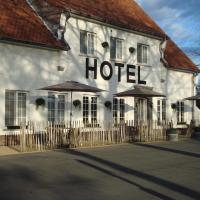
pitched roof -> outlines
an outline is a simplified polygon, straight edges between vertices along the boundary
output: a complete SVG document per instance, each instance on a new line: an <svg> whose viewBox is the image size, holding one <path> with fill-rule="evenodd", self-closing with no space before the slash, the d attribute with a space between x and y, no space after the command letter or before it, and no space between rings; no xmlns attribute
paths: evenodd
<svg viewBox="0 0 200 200"><path fill-rule="evenodd" d="M168 67L172 69L178 69L190 71L194 71L199 72L199 69L188 57L172 40L168 40L167 45L165 52L165 58L168 64Z"/></svg>
<svg viewBox="0 0 200 200"><path fill-rule="evenodd" d="M128 29L160 37L165 38L170 38L166 34L151 18L135 1L131 0L72 0L46 0L47 3L56 8L62 10L73 12L79 15L83 16L104 22L108 24L115 25L119 27ZM174 69L179 69L184 70L195 71L199 72L198 68L182 50L170 39L168 41L165 53L165 58L168 63L167 67ZM42 2L39 0L33 0L40 3Z"/></svg>
<svg viewBox="0 0 200 200"><path fill-rule="evenodd" d="M123 28L129 29L156 36L161 37L165 37L166 35L162 29L158 26L156 24L139 6L139 5L132 0L55 0L44 0L52 6L65 10L73 12L83 16L87 17L110 24ZM33 0L36 2L40 2L40 0Z"/></svg>
<svg viewBox="0 0 200 200"><path fill-rule="evenodd" d="M123 28L163 38L163 39L167 37L165 33L143 10L135 1L131 0L61 0L30 0L34 3L36 3L40 6L41 4L46 2L54 8L56 8L44 14L51 15L50 18L54 17L52 12L60 13L64 10L83 16ZM24 42L28 42L43 45L51 46L57 48L66 49L67 45L62 42L57 40L44 24L44 23L25 0L0 0L0 38L6 38ZM165 52L165 59L168 63L167 67L173 69L177 69L193 71L200 71L194 64L172 40L169 40Z"/></svg>
<svg viewBox="0 0 200 200"><path fill-rule="evenodd" d="M44 24L43 22L33 10L25 0L0 0L0 40L11 40L16 42L20 42L38 45L45 46L50 48L54 48L66 50L66 45L62 42L58 41L53 35L47 28Z"/></svg>

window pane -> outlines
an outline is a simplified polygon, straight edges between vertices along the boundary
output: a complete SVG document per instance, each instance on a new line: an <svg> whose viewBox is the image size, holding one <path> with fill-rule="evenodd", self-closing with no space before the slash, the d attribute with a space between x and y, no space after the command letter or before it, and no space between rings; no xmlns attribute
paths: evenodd
<svg viewBox="0 0 200 200"><path fill-rule="evenodd" d="M48 121L51 122L55 122L55 95L51 94L49 94L48 99Z"/></svg>
<svg viewBox="0 0 200 200"><path fill-rule="evenodd" d="M110 55L111 59L115 59L116 57L116 39L112 37L110 39Z"/></svg>
<svg viewBox="0 0 200 200"><path fill-rule="evenodd" d="M5 96L5 125L8 126L14 126L15 124L16 109L15 104L16 106L15 97L15 91L6 91Z"/></svg>
<svg viewBox="0 0 200 200"><path fill-rule="evenodd" d="M165 121L166 121L166 100L164 100L166 99L162 100L162 120Z"/></svg>
<svg viewBox="0 0 200 200"><path fill-rule="evenodd" d="M83 31L81 31L80 34L80 52L84 54L87 54L87 32Z"/></svg>
<svg viewBox="0 0 200 200"><path fill-rule="evenodd" d="M161 113L160 114L161 111L160 100L158 100L157 103L157 119L159 124L161 120L161 115L160 117Z"/></svg>
<svg viewBox="0 0 200 200"><path fill-rule="evenodd" d="M125 100L124 99L120 99L120 121L125 121Z"/></svg>
<svg viewBox="0 0 200 200"><path fill-rule="evenodd" d="M58 122L64 122L65 120L65 96L63 95L59 95L58 98Z"/></svg>
<svg viewBox="0 0 200 200"><path fill-rule="evenodd" d="M143 59L142 63L148 64L147 63L147 58L148 60L147 55L147 48L148 50L147 46L143 46Z"/></svg>
<svg viewBox="0 0 200 200"><path fill-rule="evenodd" d="M97 97L92 97L91 100L91 119L92 123L96 123L97 121Z"/></svg>
<svg viewBox="0 0 200 200"><path fill-rule="evenodd" d="M138 44L137 49L137 59L138 63L147 64L148 64L148 58L149 50L149 46L141 44Z"/></svg>
<svg viewBox="0 0 200 200"><path fill-rule="evenodd" d="M117 123L118 121L117 117L118 119L118 100L119 99L115 98L113 100L113 119L114 123Z"/></svg>
<svg viewBox="0 0 200 200"><path fill-rule="evenodd" d="M87 97L83 97L83 122L84 124L88 124L89 120L89 98Z"/></svg>
<svg viewBox="0 0 200 200"><path fill-rule="evenodd" d="M88 52L86 52L90 55L94 55L94 34L90 33L88 33Z"/></svg>
<svg viewBox="0 0 200 200"><path fill-rule="evenodd" d="M25 125L26 123L26 93L18 93L18 118L17 122L18 120L18 125L22 125L21 124Z"/></svg>
<svg viewBox="0 0 200 200"><path fill-rule="evenodd" d="M139 43L137 49L137 57L138 63L142 63L142 47Z"/></svg>
<svg viewBox="0 0 200 200"><path fill-rule="evenodd" d="M122 59L122 40L119 40L119 38L116 42L116 58L118 59Z"/></svg>

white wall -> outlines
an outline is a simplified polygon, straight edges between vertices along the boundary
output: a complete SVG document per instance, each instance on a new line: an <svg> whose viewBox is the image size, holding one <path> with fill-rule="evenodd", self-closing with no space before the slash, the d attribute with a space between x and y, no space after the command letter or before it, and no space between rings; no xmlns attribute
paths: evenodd
<svg viewBox="0 0 200 200"><path fill-rule="evenodd" d="M30 91L30 96L29 119L34 120L47 120L47 107L42 110L37 110L35 104L35 100L38 96L42 96L47 100L47 92L43 91L38 91L37 89L48 85L60 83L66 80L70 80L77 81L100 88L107 91L101 94L99 98L99 111L98 115L100 120L106 120L111 119L113 113L104 108L104 102L108 100L112 101L113 94L133 88L134 83L127 83L126 76L126 66L122 72L122 81L119 83L117 79L117 68L114 68L114 62L110 60L110 53L108 48L107 52L100 44L106 41L110 44L110 36L116 37L124 39L124 54L123 63L137 65L137 53L130 54L129 47L133 47L137 48L137 43L142 43L150 46L150 66L141 66L141 79L146 81L148 86L154 87L155 91L163 93L167 95L169 105L173 102L177 101L189 96L193 95L192 74L167 70L160 62L160 54L159 50L160 40L149 38L131 33L125 32L111 28L74 18L70 18L67 23L65 38L71 48L70 52L53 51L6 44L0 44L0 104L1 108L0 117L0 128L5 129L4 115L5 105L5 89L16 90L25 90ZM98 61L98 69L101 63L106 60L112 63L114 71L114 75L110 81L103 80L98 70L98 77L96 81L91 76L87 80L85 76L86 57L80 54L80 30L84 30L93 32L97 34L97 52L96 57ZM132 120L134 117L134 102L133 98L126 98L126 106L127 110L126 117ZM191 118L191 102L187 102L187 123ZM78 109L74 110L74 119L82 119L82 111ZM73 99L80 99L82 102L82 94L78 93L74 93ZM169 118L175 120L175 116L170 108L168 111ZM65 72L57 72L57 65L64 66ZM154 119L156 119L156 97L154 100ZM93 65L94 58L90 58L91 65ZM161 83L161 79L165 79L165 83ZM69 110L69 102L68 107Z"/></svg>

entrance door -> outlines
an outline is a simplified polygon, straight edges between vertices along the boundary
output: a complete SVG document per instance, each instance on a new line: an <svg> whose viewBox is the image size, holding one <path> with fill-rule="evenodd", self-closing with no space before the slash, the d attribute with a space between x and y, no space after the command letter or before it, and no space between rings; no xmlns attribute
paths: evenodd
<svg viewBox="0 0 200 200"><path fill-rule="evenodd" d="M152 98L146 98L148 99L140 98L135 98L135 119L136 123L137 123L141 121L145 121L150 120L151 122L152 118L153 109L152 106L153 108Z"/></svg>
<svg viewBox="0 0 200 200"><path fill-rule="evenodd" d="M146 121L147 119L147 99L139 98L135 98L135 110L134 115L135 113L135 119L136 123L142 121Z"/></svg>

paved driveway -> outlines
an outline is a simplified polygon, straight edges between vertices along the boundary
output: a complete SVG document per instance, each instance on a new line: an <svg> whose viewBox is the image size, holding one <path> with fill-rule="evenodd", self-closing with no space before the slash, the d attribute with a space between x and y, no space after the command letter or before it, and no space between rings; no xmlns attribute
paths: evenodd
<svg viewBox="0 0 200 200"><path fill-rule="evenodd" d="M129 200L145 200L156 199L171 200L200 199L200 142L192 140L175 143L139 144L122 145L102 148L75 150L68 150L31 154L25 154L0 157L0 200L5 200L9 199L16 200L72 200L116 200L120 199Z"/></svg>

